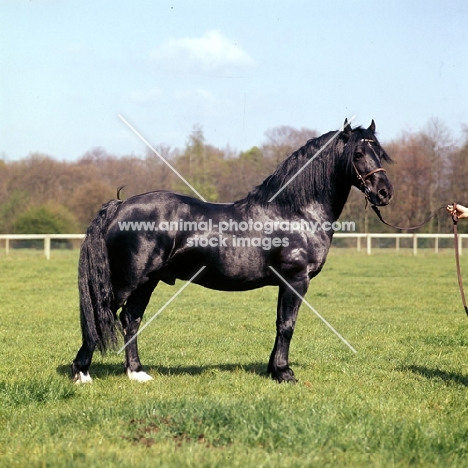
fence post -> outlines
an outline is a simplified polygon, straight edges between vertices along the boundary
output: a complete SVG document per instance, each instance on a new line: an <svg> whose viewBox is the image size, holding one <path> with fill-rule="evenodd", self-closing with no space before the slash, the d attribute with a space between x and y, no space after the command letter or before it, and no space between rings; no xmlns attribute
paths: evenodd
<svg viewBox="0 0 468 468"><path fill-rule="evenodd" d="M396 252L399 252L400 248L400 237L399 239L398 234L396 234L396 242L395 244Z"/></svg>
<svg viewBox="0 0 468 468"><path fill-rule="evenodd" d="M361 237L359 236L357 236L357 251L360 252L361 250Z"/></svg>
<svg viewBox="0 0 468 468"><path fill-rule="evenodd" d="M46 235L44 238L44 251L46 259L49 260L50 258L51 240L50 235Z"/></svg>
<svg viewBox="0 0 468 468"><path fill-rule="evenodd" d="M417 255L417 239L416 234L413 234L413 255Z"/></svg>
<svg viewBox="0 0 468 468"><path fill-rule="evenodd" d="M7 237L5 240L5 253L7 257L9 254L9 240Z"/></svg>
<svg viewBox="0 0 468 468"><path fill-rule="evenodd" d="M439 245L439 241L438 243L439 238L436 235L435 240L435 253L438 254L439 248L438 250Z"/></svg>
<svg viewBox="0 0 468 468"><path fill-rule="evenodd" d="M370 255L371 255L371 237L369 233L368 233L366 237L367 239L367 254Z"/></svg>

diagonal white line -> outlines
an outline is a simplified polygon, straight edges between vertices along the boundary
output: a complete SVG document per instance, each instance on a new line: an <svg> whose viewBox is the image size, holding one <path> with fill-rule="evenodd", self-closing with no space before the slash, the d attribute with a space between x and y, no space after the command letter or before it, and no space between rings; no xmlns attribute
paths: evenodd
<svg viewBox="0 0 468 468"><path fill-rule="evenodd" d="M195 278L207 267L204 266L194 274L187 282L158 310L158 312L153 315L144 326L142 326L136 334L116 353L119 354L146 328L165 308L177 297L188 285L192 283Z"/></svg>
<svg viewBox="0 0 468 468"><path fill-rule="evenodd" d="M273 201L279 193L280 193L301 173L320 153L344 130L344 123L337 132L325 143L323 147L321 147L313 157L307 161L307 163L302 166L278 191L267 201L269 202ZM353 115L346 125L348 125L357 116Z"/></svg>
<svg viewBox="0 0 468 468"><path fill-rule="evenodd" d="M118 114L118 117L138 136L157 156L177 175L196 195L202 200L206 202L206 199L186 180L167 160L147 141L128 121L120 114Z"/></svg>
<svg viewBox="0 0 468 468"><path fill-rule="evenodd" d="M324 322L326 326L334 332L336 336L338 336L344 344L345 343L349 348L352 352L357 353L354 347L350 345L350 344L340 333L336 331L330 323L319 314L311 304L292 287L273 267L269 265L269 267L295 294L297 296L314 312L316 316Z"/></svg>

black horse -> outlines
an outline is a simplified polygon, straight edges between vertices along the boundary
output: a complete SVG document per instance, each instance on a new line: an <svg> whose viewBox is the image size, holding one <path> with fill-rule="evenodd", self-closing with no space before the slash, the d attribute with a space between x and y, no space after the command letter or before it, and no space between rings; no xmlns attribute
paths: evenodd
<svg viewBox="0 0 468 468"><path fill-rule="evenodd" d="M72 377L77 382L91 381L88 371L96 347L102 352L117 344L117 329L122 329L126 346L125 370L131 379L143 381L152 379L142 369L138 354L136 334L152 292L160 281L173 285L177 279L188 280L211 289L230 291L249 290L266 286L277 286L279 290L277 306L276 337L267 370L277 382L296 381L288 362L289 347L302 297L306 294L310 280L321 271L327 256L338 219L353 185L363 191L372 205L388 205L394 191L381 163L391 160L376 139L374 122L366 129L359 127L353 129L346 120L342 131L328 133L310 140L281 163L273 174L241 200L226 204L207 203L188 196L165 191L158 191L135 196L124 201L112 200L104 205L89 226L81 250L79 265L80 314L83 343L72 365ZM117 320L117 312L121 308L120 324Z"/></svg>

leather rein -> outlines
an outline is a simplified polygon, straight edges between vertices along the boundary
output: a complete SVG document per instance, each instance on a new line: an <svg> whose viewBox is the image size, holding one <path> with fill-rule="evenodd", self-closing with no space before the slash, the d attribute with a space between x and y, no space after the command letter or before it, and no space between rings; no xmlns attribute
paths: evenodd
<svg viewBox="0 0 468 468"><path fill-rule="evenodd" d="M361 175L352 161L353 167L356 173L357 178L361 185L361 190L364 194L366 199L366 208L369 201L372 208L382 223L392 228L400 230L415 230L421 227L434 217L441 210L447 208L443 206L440 207L422 222L416 226L406 227L402 227L393 225L384 220L378 207L370 202L369 196L370 194L370 190L365 182L370 176L378 172L386 172L385 168L378 168L364 175ZM458 282L462 301L467 317L468 315L468 308L464 292L460 264L459 255L458 228L457 230L458 217L456 213L456 203L453 203L453 207L452 218L453 224L454 244L456 263ZM365 141L371 143L373 140L364 139L360 141Z"/></svg>
<svg viewBox="0 0 468 468"><path fill-rule="evenodd" d="M458 222L458 217L456 213L456 203L453 203L453 208L452 219L453 223L454 245L456 264L458 283L462 301L465 311L465 312L468 317L468 308L464 292L463 284L460 265L460 260L458 234L457 224ZM393 228L400 230L414 230L419 228L422 226L435 216L440 210L445 209L445 205L440 207L432 214L421 223L416 226L408 227L403 227L395 226L385 221L382 216L378 207L372 204L371 207L378 217L381 222L386 225Z"/></svg>

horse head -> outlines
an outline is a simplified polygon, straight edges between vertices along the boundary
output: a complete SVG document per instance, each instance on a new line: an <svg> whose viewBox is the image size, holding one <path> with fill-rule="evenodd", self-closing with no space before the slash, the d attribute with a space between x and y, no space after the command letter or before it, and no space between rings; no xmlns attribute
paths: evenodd
<svg viewBox="0 0 468 468"><path fill-rule="evenodd" d="M367 129L359 128L352 129L346 119L343 132L351 151L350 158L351 160L352 184L364 193L366 197L372 205L383 206L388 205L393 195L393 187L387 175L386 171L382 166L383 162L391 162L391 158L387 154L381 146L375 135L376 126L373 120Z"/></svg>

